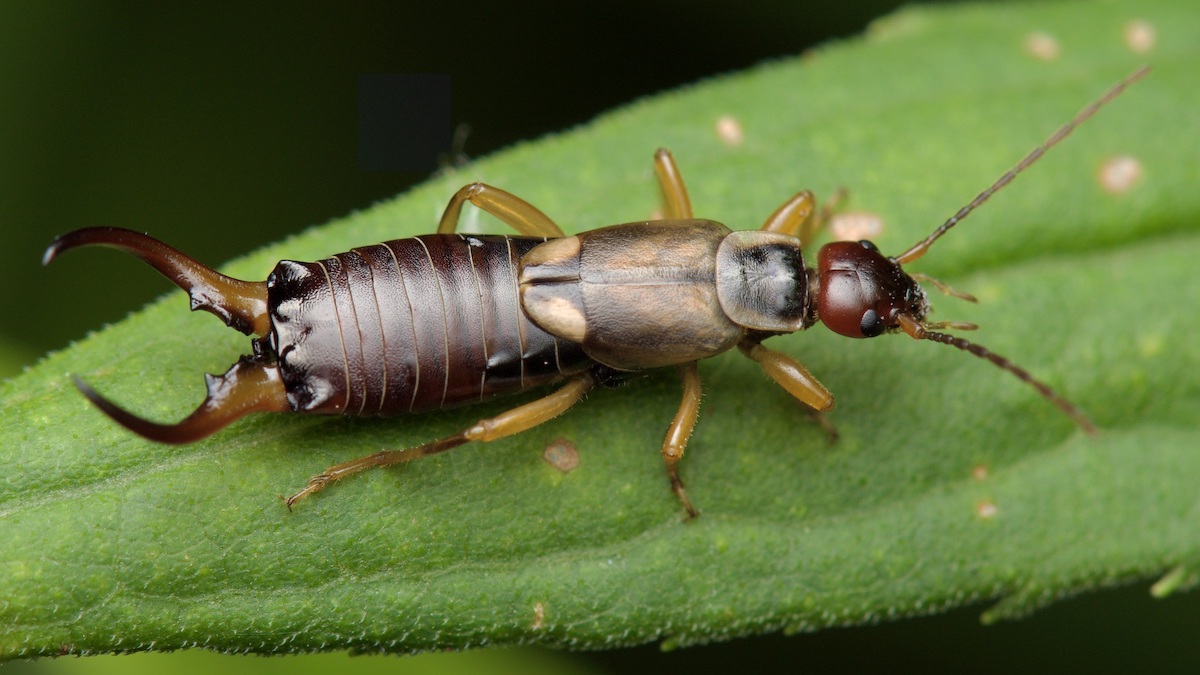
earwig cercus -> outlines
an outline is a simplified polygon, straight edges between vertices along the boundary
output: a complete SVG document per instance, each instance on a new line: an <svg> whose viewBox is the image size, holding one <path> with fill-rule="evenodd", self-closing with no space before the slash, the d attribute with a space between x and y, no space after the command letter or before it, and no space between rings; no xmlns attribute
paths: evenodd
<svg viewBox="0 0 1200 675"><path fill-rule="evenodd" d="M838 334L861 339L892 332L950 345L987 360L1023 380L1090 434L1096 429L1081 410L1019 366L981 346L938 329L971 329L973 324L925 321L930 306L919 281L937 282L903 268L923 256L934 242L1148 70L1143 67L1121 81L920 242L897 256L887 258L869 241L827 243L818 251L816 268L807 267L801 251L819 227L812 193L802 190L777 209L757 231L732 231L722 223L694 218L685 185L671 153L660 149L653 162L665 202L664 219L609 226L569 236L537 208L511 194L481 183L469 184L453 195L436 233L363 247L316 262L281 261L263 283L226 277L147 235L119 228L83 228L56 239L44 254L44 265L66 250L93 244L122 249L144 260L189 293L192 309L206 310L252 338L253 351L220 376L207 375L207 397L191 415L176 424L158 424L123 410L76 377L81 392L112 419L143 437L163 443L188 443L209 436L250 412L280 411L353 415L393 415L447 408L556 382L562 384L548 395L419 447L382 451L326 469L286 501L288 506L345 476L438 453L472 441L490 441L524 431L565 412L591 390L642 370L674 365L683 383L683 400L661 447L671 486L690 516L697 515L676 470L698 414L701 388L697 362L736 348L794 397L818 412L833 409L833 395L795 359L761 344L768 337L801 331L821 322ZM493 214L521 236L455 234L465 201Z"/></svg>

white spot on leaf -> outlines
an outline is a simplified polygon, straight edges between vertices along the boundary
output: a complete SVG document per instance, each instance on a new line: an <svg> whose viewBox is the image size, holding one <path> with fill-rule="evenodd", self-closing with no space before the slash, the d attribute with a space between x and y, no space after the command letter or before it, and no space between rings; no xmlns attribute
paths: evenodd
<svg viewBox="0 0 1200 675"><path fill-rule="evenodd" d="M1052 35L1045 32L1037 31L1028 34L1025 39L1024 44L1025 51L1036 58L1043 61L1052 61L1057 59L1061 53L1061 48L1057 39Z"/></svg>
<svg viewBox="0 0 1200 675"><path fill-rule="evenodd" d="M863 211L838 213L830 219L830 230L836 240L843 241L874 240L883 232L884 224L882 217L875 213Z"/></svg>
<svg viewBox="0 0 1200 675"><path fill-rule="evenodd" d="M1103 190L1111 194L1118 195L1126 192L1141 179L1144 171L1141 162L1132 156L1117 156L1105 160L1101 165L1098 172L1098 179Z"/></svg>
<svg viewBox="0 0 1200 675"><path fill-rule="evenodd" d="M744 141L744 131L742 125L735 117L728 115L724 115L719 117L716 123L716 131L719 139L726 145L730 147L736 147L741 145Z"/></svg>
<svg viewBox="0 0 1200 675"><path fill-rule="evenodd" d="M1155 47L1157 40L1157 33L1153 25L1143 19L1130 20L1124 27L1123 34L1125 45L1133 52L1139 54L1146 54Z"/></svg>
<svg viewBox="0 0 1200 675"><path fill-rule="evenodd" d="M982 519L989 519L995 517L998 512L998 507L993 501L987 500L982 500L976 506L976 515Z"/></svg>

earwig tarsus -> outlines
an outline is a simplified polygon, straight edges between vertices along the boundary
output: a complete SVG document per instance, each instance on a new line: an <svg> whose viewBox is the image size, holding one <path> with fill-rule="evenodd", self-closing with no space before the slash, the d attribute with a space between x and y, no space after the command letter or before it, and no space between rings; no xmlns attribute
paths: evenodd
<svg viewBox="0 0 1200 675"><path fill-rule="evenodd" d="M694 219L687 191L671 153L659 149L653 162L666 207L663 220L614 225L568 237L539 209L502 190L478 182L465 186L450 200L436 233L359 248L314 263L281 260L265 282L246 282L225 276L148 236L119 228L85 228L58 238L44 254L45 265L64 251L91 244L119 248L140 257L189 293L192 308L210 311L232 327L252 335L253 355L243 357L222 376L206 376L207 396L198 409L180 423L166 425L145 420L113 404L76 377L77 386L90 401L123 426L150 440L184 444L204 438L252 411L286 411L354 415L389 415L442 409L559 381L556 391L441 439L409 449L387 450L328 468L286 501L288 507L336 480L372 467L383 467L441 452L471 441L489 441L519 433L567 411L590 390L642 370L674 365L683 383L683 399L661 447L671 485L690 517L697 515L676 470L697 419L701 389L697 362L736 347L796 399L818 412L832 410L834 396L795 359L761 344L766 338L801 331L819 322L846 337L863 338L895 332L956 347L987 360L1027 382L1089 434L1096 430L1080 409L1011 361L939 328L971 329L973 324L925 322L929 306L918 280L940 283L901 269L922 256L934 242L1148 70L1144 67L1119 82L927 237L897 257L884 257L870 241L829 243L819 250L817 268L807 268L801 252L819 225L810 191L794 194L757 231L733 231L718 222ZM496 216L522 236L454 234L465 201Z"/></svg>

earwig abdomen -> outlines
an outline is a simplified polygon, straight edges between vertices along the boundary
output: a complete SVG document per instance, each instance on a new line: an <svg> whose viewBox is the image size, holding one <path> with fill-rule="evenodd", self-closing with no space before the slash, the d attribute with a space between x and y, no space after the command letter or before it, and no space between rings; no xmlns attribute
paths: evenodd
<svg viewBox="0 0 1200 675"><path fill-rule="evenodd" d="M268 279L268 303L273 329L270 338L293 411L358 415L391 415L440 409L548 383L592 365L578 345L550 335L533 324L520 308L515 275L520 257L545 239L507 236L426 235L359 248L315 263L282 261Z"/></svg>

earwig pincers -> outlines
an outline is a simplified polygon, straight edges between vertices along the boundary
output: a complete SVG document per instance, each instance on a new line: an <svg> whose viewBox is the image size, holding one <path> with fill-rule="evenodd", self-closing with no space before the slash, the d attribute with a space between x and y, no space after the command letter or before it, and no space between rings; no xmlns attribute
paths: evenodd
<svg viewBox="0 0 1200 675"><path fill-rule="evenodd" d="M466 185L451 198L435 233L365 246L315 262L280 261L264 282L248 282L224 276L152 237L120 228L87 228L59 237L45 252L45 265L64 251L93 244L121 249L139 257L189 293L192 308L211 312L231 327L253 336L251 351L221 376L206 375L207 397L191 415L176 424L152 423L119 407L76 378L81 393L111 418L142 437L164 443L188 443L207 437L252 411L387 416L448 408L555 383L558 387L547 395L419 447L378 452L328 468L286 500L288 507L345 476L438 453L472 441L490 441L519 433L565 412L595 387L611 385L638 371L674 366L683 384L683 398L661 448L670 483L690 518L698 515L679 476L678 465L697 419L702 388L697 362L736 348L795 398L819 413L833 409L834 397L798 360L761 344L769 337L802 331L820 322L842 336L865 339L891 332L952 346L989 361L1027 383L1090 434L1096 429L1080 409L1012 361L942 330L975 328L970 323L925 321L930 307L920 281L942 284L903 268L922 257L934 242L1145 73L1144 67L1114 86L929 235L896 257L886 257L871 241L833 242L819 249L816 268L806 266L802 251L820 227L812 192L800 191L776 210L757 231L734 231L719 222L694 218L687 190L672 154L659 149L653 163L664 198L664 218L609 226L568 236L538 208L507 192L481 183ZM456 234L462 206L468 202L502 220L520 236Z"/></svg>

